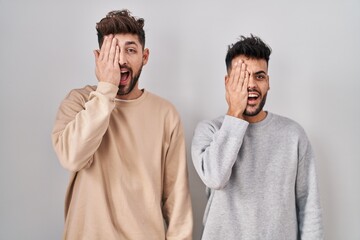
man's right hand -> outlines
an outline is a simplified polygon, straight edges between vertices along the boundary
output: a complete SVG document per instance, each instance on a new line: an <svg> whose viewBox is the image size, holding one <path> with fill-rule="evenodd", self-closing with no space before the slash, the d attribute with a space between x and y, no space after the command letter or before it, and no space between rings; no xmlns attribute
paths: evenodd
<svg viewBox="0 0 360 240"><path fill-rule="evenodd" d="M120 49L117 43L117 39L112 35L106 35L104 39L102 46L100 50L94 50L95 59L96 63L96 71L95 71L98 81L103 82L108 82L117 86L119 86L120 82L120 75L121 77L119 62L120 53Z"/></svg>
<svg viewBox="0 0 360 240"><path fill-rule="evenodd" d="M227 102L229 107L228 110L227 115L233 116L239 118L244 119L243 115L247 105L248 96L248 92L249 74L246 69L247 68L246 64L242 61L238 61L233 64L230 74L225 77L226 97Z"/></svg>

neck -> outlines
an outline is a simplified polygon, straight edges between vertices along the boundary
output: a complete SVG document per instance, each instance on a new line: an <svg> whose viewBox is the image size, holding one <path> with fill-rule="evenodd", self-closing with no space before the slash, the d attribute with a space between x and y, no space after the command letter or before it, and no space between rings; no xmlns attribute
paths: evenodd
<svg viewBox="0 0 360 240"><path fill-rule="evenodd" d="M123 100L133 100L138 98L142 95L143 91L141 90L136 86L131 92L125 95L117 95L116 99L117 98Z"/></svg>
<svg viewBox="0 0 360 240"><path fill-rule="evenodd" d="M261 112L254 116L244 116L244 120L250 123L256 123L261 121L265 119L267 115L267 112L266 112L262 110Z"/></svg>

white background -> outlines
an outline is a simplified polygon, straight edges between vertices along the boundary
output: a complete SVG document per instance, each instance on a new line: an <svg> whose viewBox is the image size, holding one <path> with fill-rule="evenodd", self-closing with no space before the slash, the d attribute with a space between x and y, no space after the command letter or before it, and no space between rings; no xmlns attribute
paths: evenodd
<svg viewBox="0 0 360 240"><path fill-rule="evenodd" d="M97 83L94 73L94 59L92 50L97 48L95 25L110 10L128 8L135 15L145 18L146 45L150 50L150 58L140 79L141 86L173 102L181 115L186 133L188 153L194 128L200 120L214 118L227 112L224 94L225 56L228 44L235 42L240 36L252 33L259 36L273 48L269 68L271 88L265 109L294 119L305 128L316 152L320 188L326 234L326 240L360 240L360 140L360 94L360 0L316 0L294 1L279 0L217 1L141 1L49 0L0 0L0 122L0 239L60 239L62 234L64 197L68 181L68 173L60 165L52 149L50 136L56 112L60 102L71 89ZM199 239L202 228L202 215L206 203L204 186L198 177L188 154L189 172L195 223L194 239Z"/></svg>

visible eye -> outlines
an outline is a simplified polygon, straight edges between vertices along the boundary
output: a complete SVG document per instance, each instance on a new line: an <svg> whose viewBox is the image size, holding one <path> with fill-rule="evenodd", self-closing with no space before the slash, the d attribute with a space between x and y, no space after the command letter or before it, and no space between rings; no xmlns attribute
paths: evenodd
<svg viewBox="0 0 360 240"><path fill-rule="evenodd" d="M266 79L266 75L264 74L260 74L256 75L256 77L257 80L262 80Z"/></svg>
<svg viewBox="0 0 360 240"><path fill-rule="evenodd" d="M132 48L128 48L127 51L128 53L132 54L136 53L136 49Z"/></svg>

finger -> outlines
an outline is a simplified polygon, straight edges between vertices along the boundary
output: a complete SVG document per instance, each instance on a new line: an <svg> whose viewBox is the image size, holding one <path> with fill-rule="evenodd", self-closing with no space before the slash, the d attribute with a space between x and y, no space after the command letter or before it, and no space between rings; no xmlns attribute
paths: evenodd
<svg viewBox="0 0 360 240"><path fill-rule="evenodd" d="M100 46L100 50L99 59L102 60L103 58L105 49L105 45L107 41L107 38L109 37L105 36L104 37L103 42L101 48Z"/></svg>
<svg viewBox="0 0 360 240"><path fill-rule="evenodd" d="M118 45L116 45L115 52L114 63L113 61L114 66L119 66L120 56L120 49Z"/></svg>
<svg viewBox="0 0 360 240"><path fill-rule="evenodd" d="M104 41L102 48L101 47L102 56L101 60L103 60L107 61L109 57L109 52L111 45L112 39L112 35L108 35L110 36L106 36L106 39Z"/></svg>
<svg viewBox="0 0 360 240"><path fill-rule="evenodd" d="M239 84L240 77L241 71L242 61L238 61L240 62L237 62L237 65L235 69L233 77L233 81L232 83L234 88L238 88L237 87Z"/></svg>
<svg viewBox="0 0 360 240"><path fill-rule="evenodd" d="M115 55L116 53L117 39L115 38L113 38L111 42L110 48L109 51L109 60L112 64L114 61Z"/></svg>
<svg viewBox="0 0 360 240"><path fill-rule="evenodd" d="M245 77L243 82L242 89L244 91L248 91L248 87L249 83L250 73L246 71L245 73Z"/></svg>
<svg viewBox="0 0 360 240"><path fill-rule="evenodd" d="M240 90L243 86L243 85L246 73L246 69L247 67L245 63L243 62L241 65L241 70L240 75L239 84Z"/></svg>
<svg viewBox="0 0 360 240"><path fill-rule="evenodd" d="M228 87L229 86L232 85L232 81L233 83L235 69L237 65L237 62L236 62L232 64L230 74L227 75L227 79L226 83Z"/></svg>
<svg viewBox="0 0 360 240"><path fill-rule="evenodd" d="M100 46L100 51L99 58L101 61L104 57L105 51L105 45L106 45L108 40L108 36L104 36L103 42L101 48Z"/></svg>

